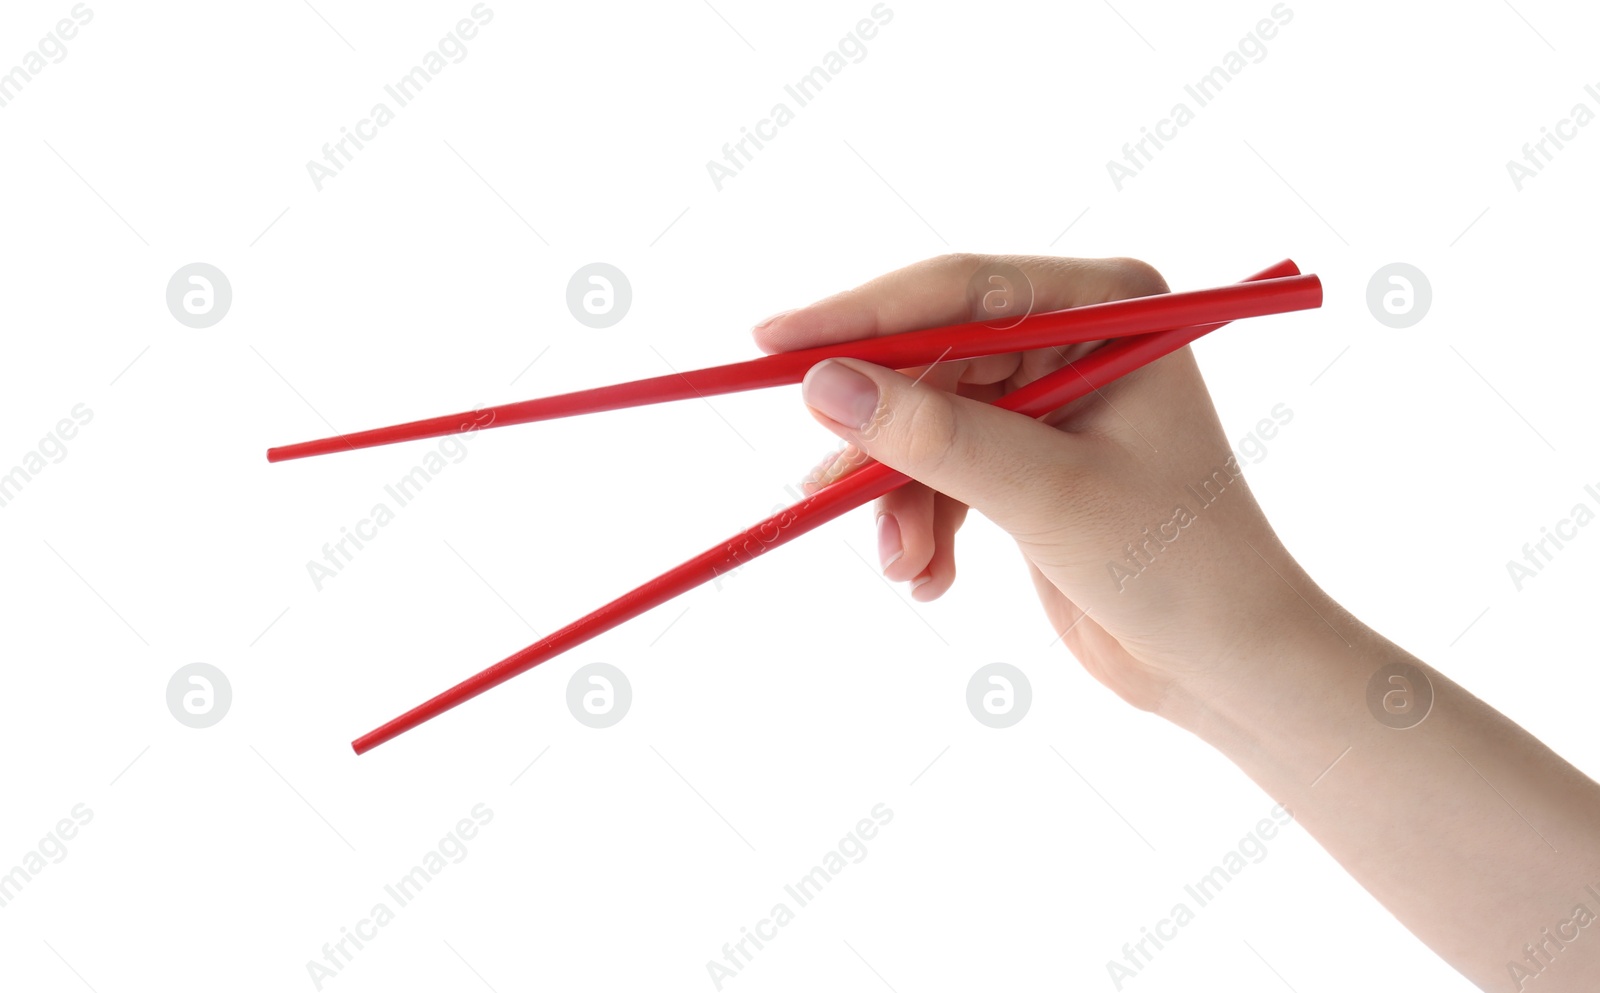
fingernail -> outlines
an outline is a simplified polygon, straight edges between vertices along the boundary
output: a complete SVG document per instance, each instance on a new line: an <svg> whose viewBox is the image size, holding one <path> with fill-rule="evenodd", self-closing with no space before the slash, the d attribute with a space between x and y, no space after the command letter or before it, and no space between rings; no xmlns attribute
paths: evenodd
<svg viewBox="0 0 1600 993"><path fill-rule="evenodd" d="M758 330L764 328L782 318L790 314L794 313L797 308L791 308L771 315L753 326L753 330Z"/></svg>
<svg viewBox="0 0 1600 993"><path fill-rule="evenodd" d="M922 599L917 596L917 591L931 582L933 577L929 574L925 574L913 580L910 586L910 591L912 598L920 601Z"/></svg>
<svg viewBox="0 0 1600 993"><path fill-rule="evenodd" d="M900 528L896 517L891 512L878 516L878 548L882 570L885 571L904 554Z"/></svg>
<svg viewBox="0 0 1600 993"><path fill-rule="evenodd" d="M877 385L870 379L837 361L830 359L812 367L802 381L802 397L808 405L835 421L853 430L863 430L871 420L878 402Z"/></svg>

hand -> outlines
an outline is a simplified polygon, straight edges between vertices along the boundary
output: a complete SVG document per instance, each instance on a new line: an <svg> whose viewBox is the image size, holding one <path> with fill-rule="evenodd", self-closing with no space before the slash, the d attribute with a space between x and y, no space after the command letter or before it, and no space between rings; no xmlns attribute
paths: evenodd
<svg viewBox="0 0 1600 993"><path fill-rule="evenodd" d="M887 576L915 582L919 600L939 596L955 581L954 537L970 504L1009 532L1020 546L1050 620L1089 671L1132 704L1161 713L1216 747L1269 793L1415 935L1484 989L1522 987L1534 976L1545 993L1600 989L1600 938L1570 939L1555 955L1550 926L1568 936L1594 917L1580 886L1600 877L1600 787L1521 728L1439 672L1363 625L1320 590L1282 548L1243 480L1189 349L1174 353L1038 421L984 403L1096 347L1092 344L937 365L907 375L854 360L829 360L809 370L802 392L815 417L855 448L917 480L886 496L878 508ZM966 287L983 267L1006 262L1032 282L1035 310L1051 310L1167 291L1160 274L1139 261L955 255L929 260L767 322L755 330L758 343L773 351L986 318L970 309ZM1407 665L1433 701L1422 723L1397 732L1369 709L1369 686L1392 665Z"/></svg>
<svg viewBox="0 0 1600 993"><path fill-rule="evenodd" d="M1136 707L1158 710L1178 680L1221 674L1250 642L1259 644L1288 619L1316 622L1284 580L1311 586L1275 537L1244 481L1189 349L1184 349L1038 421L990 406L988 402L1090 352L1098 343L950 362L899 373L855 360L826 361L811 370L802 390L813 415L851 445L816 478L824 483L862 463L861 452L916 480L883 498L877 507L880 554L888 578L913 583L912 596L927 601L946 593L956 577L954 539L970 504L1016 538L1052 625L1090 673ZM809 306L771 318L755 329L757 344L772 353L991 317L975 310L967 292L976 274L1002 263L1015 267L1031 282L1035 313L1168 291L1162 276L1148 264L1128 259L1088 260L1017 256L949 255L921 262Z"/></svg>

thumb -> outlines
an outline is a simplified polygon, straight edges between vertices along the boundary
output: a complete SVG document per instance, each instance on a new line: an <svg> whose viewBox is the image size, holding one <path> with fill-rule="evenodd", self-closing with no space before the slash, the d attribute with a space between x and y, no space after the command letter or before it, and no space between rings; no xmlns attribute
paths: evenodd
<svg viewBox="0 0 1600 993"><path fill-rule="evenodd" d="M802 397L820 423L876 460L974 508L1018 538L1061 528L1061 505L1070 477L1079 475L1072 436L1026 416L929 386L889 369L853 359L829 359L811 368L802 382Z"/></svg>

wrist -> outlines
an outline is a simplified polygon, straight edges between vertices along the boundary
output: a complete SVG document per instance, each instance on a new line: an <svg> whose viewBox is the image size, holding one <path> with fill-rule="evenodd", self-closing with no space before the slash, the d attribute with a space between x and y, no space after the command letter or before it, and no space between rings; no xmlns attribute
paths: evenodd
<svg viewBox="0 0 1600 993"><path fill-rule="evenodd" d="M1358 621L1319 591L1309 589L1306 601L1285 587L1286 594L1247 642L1216 664L1171 686L1157 712L1218 749L1270 790L1310 787L1349 746L1382 726L1368 707L1368 686L1377 670L1392 663L1414 661L1410 656ZM1280 801L1288 803L1292 797L1279 793Z"/></svg>

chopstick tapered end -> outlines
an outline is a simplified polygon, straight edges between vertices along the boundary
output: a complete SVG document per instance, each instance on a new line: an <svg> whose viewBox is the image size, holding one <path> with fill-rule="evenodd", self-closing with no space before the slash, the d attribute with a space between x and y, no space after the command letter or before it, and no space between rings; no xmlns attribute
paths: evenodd
<svg viewBox="0 0 1600 993"><path fill-rule="evenodd" d="M351 436L339 435L325 438L272 447L267 450L267 461L274 463L351 450L367 446Z"/></svg>

